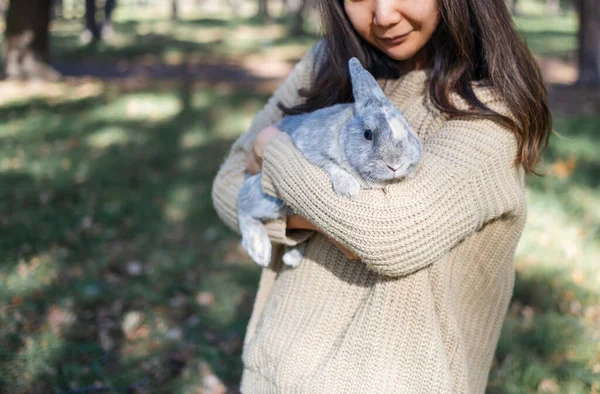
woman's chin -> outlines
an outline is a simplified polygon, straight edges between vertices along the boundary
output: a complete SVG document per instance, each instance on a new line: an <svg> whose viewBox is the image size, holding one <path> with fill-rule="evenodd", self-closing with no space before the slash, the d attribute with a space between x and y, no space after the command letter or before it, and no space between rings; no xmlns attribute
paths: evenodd
<svg viewBox="0 0 600 394"><path fill-rule="evenodd" d="M397 61L406 61L411 59L415 56L417 51L414 49L414 45L408 42L405 42L393 47L387 46L379 47L380 51L381 50L391 58Z"/></svg>
<svg viewBox="0 0 600 394"><path fill-rule="evenodd" d="M396 48L398 49L393 49L386 51L386 54L391 58L397 61L406 61L411 59L415 56L416 52L415 51L400 49L402 48Z"/></svg>

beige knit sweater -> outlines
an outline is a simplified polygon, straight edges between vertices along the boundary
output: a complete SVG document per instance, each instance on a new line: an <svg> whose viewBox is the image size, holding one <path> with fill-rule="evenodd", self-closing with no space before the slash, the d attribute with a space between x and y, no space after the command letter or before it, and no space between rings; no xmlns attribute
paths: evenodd
<svg viewBox="0 0 600 394"><path fill-rule="evenodd" d="M242 393L483 393L505 313L512 293L514 278L513 256L526 220L523 169L512 165L518 148L512 133L490 121L450 118L433 108L426 93L428 71L413 71L397 80L379 81L387 95L403 112L424 143L424 155L414 178L388 187L387 194L379 190L362 190L354 201L336 195L325 172L306 160L283 132L266 145L263 167L263 190L285 201L296 211L362 259L350 261L321 233L285 229L285 220L268 222L269 235L276 244L293 244L309 238L305 259L296 269L280 264L282 246L277 246L270 268L264 268L243 348L244 370L241 385ZM249 131L237 140L215 179L212 196L218 214L231 229L239 232L236 214L237 193L244 179L245 155L256 132L280 119L282 114L275 104L280 101L290 106L301 102L297 89L312 84L317 68L324 63L326 47L321 41L301 60L252 123ZM479 88L475 91L482 102L503 113L507 111L490 88ZM466 105L456 98L458 105Z"/></svg>

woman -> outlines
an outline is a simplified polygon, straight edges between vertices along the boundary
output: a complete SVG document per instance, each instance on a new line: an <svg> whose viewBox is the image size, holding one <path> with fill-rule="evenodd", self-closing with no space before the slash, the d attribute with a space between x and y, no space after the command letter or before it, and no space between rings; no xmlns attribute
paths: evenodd
<svg viewBox="0 0 600 394"><path fill-rule="evenodd" d="M524 173L532 171L546 145L551 125L544 86L531 54L514 29L504 0L322 0L320 5L326 36L301 60L252 123L250 130L235 142L213 185L213 199L218 213L228 226L237 230L236 197L247 169L254 173L262 167L264 191L287 202L298 215L267 223L272 242L290 245L309 239L304 261L297 268L282 266L277 252L269 268L264 269L245 340L241 391L252 393L483 393L514 282L514 253L526 220ZM402 111L424 144L424 155L414 177L390 186L386 192L362 189L356 201L335 195L325 172L305 160L286 135L271 127L285 114L301 113L352 100L346 61L355 55L379 81L385 93Z"/></svg>

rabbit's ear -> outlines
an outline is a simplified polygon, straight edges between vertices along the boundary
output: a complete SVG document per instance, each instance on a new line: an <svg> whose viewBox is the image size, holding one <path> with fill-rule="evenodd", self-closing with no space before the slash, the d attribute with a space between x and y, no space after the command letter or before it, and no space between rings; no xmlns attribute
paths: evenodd
<svg viewBox="0 0 600 394"><path fill-rule="evenodd" d="M356 110L359 111L373 101L387 100L379 85L371 74L363 68L360 62L357 58L354 57L349 60L349 68L355 102Z"/></svg>

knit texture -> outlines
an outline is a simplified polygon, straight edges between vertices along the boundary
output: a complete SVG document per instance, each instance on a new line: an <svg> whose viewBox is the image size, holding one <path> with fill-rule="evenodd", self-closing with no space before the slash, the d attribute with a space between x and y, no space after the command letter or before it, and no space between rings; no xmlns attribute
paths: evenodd
<svg viewBox="0 0 600 394"><path fill-rule="evenodd" d="M266 224L275 247L271 265L264 269L244 342L241 392L246 393L483 393L514 282L514 254L526 220L523 168L514 166L518 143L511 132L491 121L447 117L432 106L427 93L428 70L411 72L396 80L379 80L385 94L398 106L423 142L424 153L414 177L389 186L386 190L362 190L354 201L335 195L327 174L304 158L284 132L272 139L264 149L263 191L279 198L361 259L349 260L322 233L285 229L285 220L275 220ZM310 86L325 58L326 46L322 40L306 54L251 124L250 130L237 140L215 179L212 196L217 213L230 228L239 232L236 208L238 192L244 179L245 155L256 132L278 121L283 115L276 105L279 100L289 106L302 102L297 89ZM282 244L292 245L309 239L304 261L295 269L281 264ZM508 113L492 88L476 88L477 98L496 111ZM457 106L466 104L456 97Z"/></svg>

